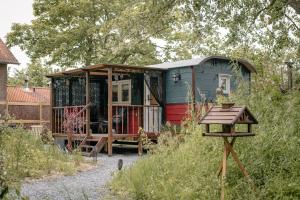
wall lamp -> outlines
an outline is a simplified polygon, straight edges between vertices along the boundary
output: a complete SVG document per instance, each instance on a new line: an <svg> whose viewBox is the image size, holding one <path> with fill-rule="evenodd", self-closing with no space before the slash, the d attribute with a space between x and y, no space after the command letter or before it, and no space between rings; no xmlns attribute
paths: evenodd
<svg viewBox="0 0 300 200"><path fill-rule="evenodd" d="M174 83L177 83L180 79L181 81L181 74L177 73L173 75L173 79Z"/></svg>

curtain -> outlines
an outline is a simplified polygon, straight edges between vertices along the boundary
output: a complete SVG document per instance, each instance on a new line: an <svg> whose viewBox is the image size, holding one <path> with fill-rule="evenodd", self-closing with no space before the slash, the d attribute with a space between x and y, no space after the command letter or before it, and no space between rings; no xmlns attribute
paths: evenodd
<svg viewBox="0 0 300 200"><path fill-rule="evenodd" d="M163 85L162 72L156 71L146 71L144 75L144 79L147 86L153 96L158 103L159 105L163 105Z"/></svg>

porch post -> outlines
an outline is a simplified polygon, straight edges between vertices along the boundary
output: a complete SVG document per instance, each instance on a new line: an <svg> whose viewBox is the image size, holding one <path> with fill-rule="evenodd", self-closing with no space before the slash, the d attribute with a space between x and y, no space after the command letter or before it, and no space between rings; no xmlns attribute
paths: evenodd
<svg viewBox="0 0 300 200"><path fill-rule="evenodd" d="M196 88L196 78L195 74L196 76L195 72L196 74L195 69L195 67L193 66L191 66L192 70L192 98L193 108L195 108L195 102Z"/></svg>
<svg viewBox="0 0 300 200"><path fill-rule="evenodd" d="M86 85L85 83L86 91L86 105L90 104L90 74L87 70L86 72ZM90 136L91 135L90 130L90 106L88 106L86 110L86 132L87 136Z"/></svg>
<svg viewBox="0 0 300 200"><path fill-rule="evenodd" d="M54 101L55 97L54 99L54 88L53 83L54 85L54 80L55 79L51 78L50 87L50 110L51 108L50 113L50 125L52 133L55 131L55 123L54 116L53 111L54 113L53 107L55 106Z"/></svg>
<svg viewBox="0 0 300 200"><path fill-rule="evenodd" d="M113 140L112 129L112 68L108 68L108 156L112 156L112 144Z"/></svg>

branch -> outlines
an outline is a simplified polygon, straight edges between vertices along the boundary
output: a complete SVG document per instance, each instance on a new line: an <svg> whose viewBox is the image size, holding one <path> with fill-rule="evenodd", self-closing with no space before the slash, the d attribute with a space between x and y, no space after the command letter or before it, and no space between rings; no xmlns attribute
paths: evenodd
<svg viewBox="0 0 300 200"><path fill-rule="evenodd" d="M300 29L297 25L291 18L292 17L290 17L286 14L283 15L296 27L299 31Z"/></svg>
<svg viewBox="0 0 300 200"><path fill-rule="evenodd" d="M260 10L254 15L255 17L254 18L254 22L260 14L264 11L267 10L275 4L276 0L272 0L269 5L268 5Z"/></svg>

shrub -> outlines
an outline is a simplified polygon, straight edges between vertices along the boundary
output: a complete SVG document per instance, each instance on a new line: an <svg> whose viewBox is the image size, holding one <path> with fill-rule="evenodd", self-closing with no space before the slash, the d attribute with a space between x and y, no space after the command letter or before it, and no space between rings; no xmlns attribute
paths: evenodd
<svg viewBox="0 0 300 200"><path fill-rule="evenodd" d="M2 168L0 174L1 181L0 190L4 190L7 185L12 189L16 189L19 187L20 181L26 177L31 177L35 178L52 173L57 173L72 174L81 160L81 156L76 154L71 155L64 152L55 145L45 145L41 137L33 135L22 128L14 128L2 127L0 130L0 167Z"/></svg>
<svg viewBox="0 0 300 200"><path fill-rule="evenodd" d="M254 127L255 137L242 138L238 139L235 145L235 149L255 184L257 189L253 191L250 183L245 179L230 155L228 161L228 170L226 180L226 199L300 199L300 159L299 155L300 149L300 92L296 91L283 95L275 84L265 84L262 80L258 84L254 85L252 95L246 94L242 89L225 101L232 101L240 105L247 105L257 118L260 123ZM117 174L111 184L111 188L120 198L129 199L220 199L220 182L216 174L219 163L222 158L223 141L219 138L202 137L202 128L191 121L182 132L191 133L185 135L184 142L178 143L174 137L169 137L168 142L159 142L157 151L140 159L130 168Z"/></svg>

